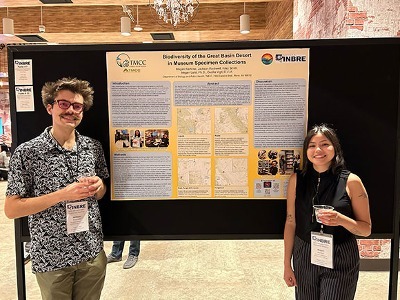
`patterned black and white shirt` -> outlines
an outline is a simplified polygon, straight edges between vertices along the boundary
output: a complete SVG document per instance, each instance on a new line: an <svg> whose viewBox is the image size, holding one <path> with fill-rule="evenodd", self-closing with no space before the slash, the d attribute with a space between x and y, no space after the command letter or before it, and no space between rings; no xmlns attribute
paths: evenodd
<svg viewBox="0 0 400 300"><path fill-rule="evenodd" d="M24 198L36 197L59 190L71 183L75 182L80 175L93 173L103 179L109 176L107 167L102 147L99 141L83 136L76 132L76 144L71 151L61 147L50 133L50 127L37 137L18 146L11 157L6 196L18 195ZM89 231L67 234L66 217L66 200L40 212L28 216L28 221L32 245L30 250L33 273L52 271L79 264L97 256L103 248L103 238L101 218L97 200L93 196L85 199L88 203ZM36 201L32 199L28 201Z"/></svg>

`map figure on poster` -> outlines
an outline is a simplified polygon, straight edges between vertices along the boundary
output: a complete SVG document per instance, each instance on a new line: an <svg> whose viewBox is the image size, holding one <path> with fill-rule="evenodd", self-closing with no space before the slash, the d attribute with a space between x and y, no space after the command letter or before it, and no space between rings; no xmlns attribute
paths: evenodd
<svg viewBox="0 0 400 300"><path fill-rule="evenodd" d="M215 108L215 134L232 133L241 133L243 134L248 133L248 109L243 107L239 108L229 107L223 108Z"/></svg>
<svg viewBox="0 0 400 300"><path fill-rule="evenodd" d="M220 158L216 160L216 173L215 186L245 186L249 183L247 181L248 163L247 159L243 158Z"/></svg>
<svg viewBox="0 0 400 300"><path fill-rule="evenodd" d="M211 186L211 163L210 159L206 158L198 158L184 159L180 158L182 159L178 159L178 185L181 186L188 185L207 186Z"/></svg>
<svg viewBox="0 0 400 300"><path fill-rule="evenodd" d="M211 114L209 108L180 108L177 110L178 122L178 134L211 134Z"/></svg>

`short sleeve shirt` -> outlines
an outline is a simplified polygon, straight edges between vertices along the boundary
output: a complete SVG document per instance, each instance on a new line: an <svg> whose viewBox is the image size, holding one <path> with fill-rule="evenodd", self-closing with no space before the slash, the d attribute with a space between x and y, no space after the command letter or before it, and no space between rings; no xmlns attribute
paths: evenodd
<svg viewBox="0 0 400 300"><path fill-rule="evenodd" d="M35 201L35 197L57 191L74 182L83 174L94 174L103 179L109 177L108 171L102 147L99 141L76 133L76 144L72 150L63 149L50 134L50 127L37 137L18 146L11 157L6 196L18 195L24 198L32 198L27 201ZM66 219L66 201L60 202L40 212L28 216L28 222L32 244L30 250L33 273L53 271L78 264L96 257L103 248L103 238L101 218L97 200L93 196L81 200L88 201L89 231L67 234Z"/></svg>

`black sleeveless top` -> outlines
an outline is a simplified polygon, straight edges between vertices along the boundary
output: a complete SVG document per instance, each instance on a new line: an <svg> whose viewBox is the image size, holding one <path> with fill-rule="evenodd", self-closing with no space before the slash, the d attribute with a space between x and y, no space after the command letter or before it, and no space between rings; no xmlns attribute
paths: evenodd
<svg viewBox="0 0 400 300"><path fill-rule="evenodd" d="M335 210L351 218L354 218L351 201L346 191L346 184L350 172L346 170L342 170L340 174L336 175L329 170L320 174L313 169L305 174L301 174L301 172L297 172L295 208L296 228L296 236L309 243L310 243L310 231L320 231L321 224L316 221L315 215L313 215L313 204L322 204L334 206ZM329 226L323 225L323 232L334 235L334 243L339 244L350 239L354 235L342 226ZM318 177L321 180L318 187Z"/></svg>

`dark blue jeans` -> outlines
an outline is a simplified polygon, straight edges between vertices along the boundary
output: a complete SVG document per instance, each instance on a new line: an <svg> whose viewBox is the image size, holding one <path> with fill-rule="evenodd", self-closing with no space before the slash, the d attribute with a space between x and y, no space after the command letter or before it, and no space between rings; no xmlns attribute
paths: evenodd
<svg viewBox="0 0 400 300"><path fill-rule="evenodd" d="M124 246L125 241L114 241L113 243L111 255L116 258L118 258L122 257L122 254ZM140 250L140 240L132 240L134 241L130 241L129 254L131 256L139 256Z"/></svg>

